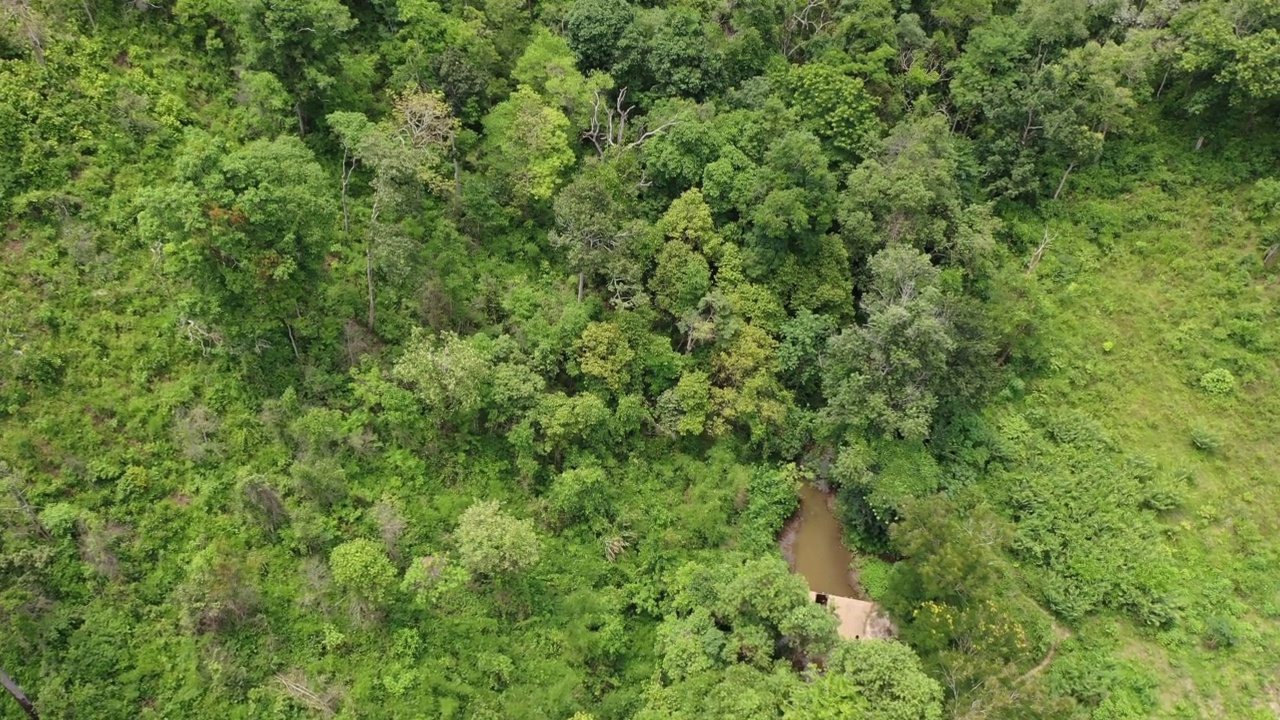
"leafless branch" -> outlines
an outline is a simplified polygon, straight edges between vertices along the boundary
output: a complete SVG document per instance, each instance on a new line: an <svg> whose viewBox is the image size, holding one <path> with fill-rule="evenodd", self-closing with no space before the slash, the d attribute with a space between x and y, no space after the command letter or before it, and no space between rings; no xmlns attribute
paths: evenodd
<svg viewBox="0 0 1280 720"><path fill-rule="evenodd" d="M289 696L301 704L319 713L325 718L329 718L335 715L339 698L336 692L329 690L318 693L312 689L304 672L296 669L288 673L276 674L275 679Z"/></svg>
<svg viewBox="0 0 1280 720"><path fill-rule="evenodd" d="M1051 238L1047 225L1046 225L1043 239L1041 243L1033 254L1028 264L1026 274L1030 275L1041 260L1046 249L1050 242Z"/></svg>
<svg viewBox="0 0 1280 720"><path fill-rule="evenodd" d="M679 122L671 120L652 130L642 128L635 140L627 143L628 124L635 106L626 104L627 87L619 90L612 107L608 106L599 91L595 91L592 106L592 113L589 128L582 133L582 138L590 141L597 151L598 157L603 158L608 149L623 152L637 148Z"/></svg>

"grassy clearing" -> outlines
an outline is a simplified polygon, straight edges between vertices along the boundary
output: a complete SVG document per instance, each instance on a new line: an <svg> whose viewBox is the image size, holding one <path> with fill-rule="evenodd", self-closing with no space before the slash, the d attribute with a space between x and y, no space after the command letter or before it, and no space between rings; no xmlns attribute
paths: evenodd
<svg viewBox="0 0 1280 720"><path fill-rule="evenodd" d="M1101 453L1153 466L1150 475L1180 496L1172 508L1158 507L1157 551L1133 557L1165 557L1172 581L1165 585L1174 621L1147 625L1107 612L1073 623L1082 641L1100 644L1156 682L1146 712L1162 717L1280 718L1280 577L1274 572L1280 555L1280 456L1274 431L1280 411L1277 313L1280 285L1276 273L1262 268L1258 232L1240 208L1246 189L1177 191L1149 185L1112 199L1069 201L1048 225L1052 241L1035 271L1036 333L1033 379L1010 390L991 415L1073 412L1095 423L1107 440ZM1058 475L1059 483L1090 482L1071 472ZM1138 717L1142 714L1106 713L1104 704L1093 717ZM1029 224L1021 229L1033 249L1032 233L1044 231ZM1088 540L1105 544L1110 536Z"/></svg>

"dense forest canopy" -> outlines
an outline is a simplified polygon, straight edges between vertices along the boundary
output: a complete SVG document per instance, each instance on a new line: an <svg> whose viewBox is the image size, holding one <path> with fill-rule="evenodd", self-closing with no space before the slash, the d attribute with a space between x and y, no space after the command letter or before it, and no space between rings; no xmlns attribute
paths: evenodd
<svg viewBox="0 0 1280 720"><path fill-rule="evenodd" d="M1280 395L1280 283L1280 4L1272 0L0 0L0 677L0 718L703 718L933 720L944 718L1271 718L1280 712ZM862 589L893 617L897 640L845 640L776 545L806 482L832 491Z"/></svg>

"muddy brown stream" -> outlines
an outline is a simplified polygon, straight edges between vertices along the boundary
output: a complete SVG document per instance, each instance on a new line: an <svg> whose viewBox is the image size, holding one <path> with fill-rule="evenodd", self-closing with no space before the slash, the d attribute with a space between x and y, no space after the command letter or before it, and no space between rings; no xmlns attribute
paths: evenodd
<svg viewBox="0 0 1280 720"><path fill-rule="evenodd" d="M800 510L787 526L782 540L783 550L794 570L806 579L811 591L846 597L859 597L859 593L850 580L850 565L854 557L843 543L843 529L828 503L828 495L806 483L801 490Z"/></svg>

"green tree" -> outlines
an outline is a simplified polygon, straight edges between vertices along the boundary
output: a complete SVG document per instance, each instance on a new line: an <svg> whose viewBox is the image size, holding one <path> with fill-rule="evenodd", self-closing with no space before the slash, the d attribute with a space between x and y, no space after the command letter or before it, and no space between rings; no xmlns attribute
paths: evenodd
<svg viewBox="0 0 1280 720"><path fill-rule="evenodd" d="M782 85L790 105L799 115L807 127L836 151L839 158L849 160L864 156L877 139L880 124L876 114L876 102L866 91L862 80L823 63L809 63L791 67Z"/></svg>
<svg viewBox="0 0 1280 720"><path fill-rule="evenodd" d="M956 345L939 282L939 274L927 255L902 245L892 245L870 258L871 281L860 303L867 318L866 324L848 328L830 340L823 368L823 388L828 401L827 416L837 422L868 426L882 433L918 440L929 436L940 390L946 379L950 354Z"/></svg>
<svg viewBox="0 0 1280 720"><path fill-rule="evenodd" d="M584 374L597 379L614 392L621 392L631 381L631 364L636 355L621 328L614 323L593 322L585 328L577 344L579 366Z"/></svg>
<svg viewBox="0 0 1280 720"><path fill-rule="evenodd" d="M284 2L261 0L234 2L227 0L180 0L175 8L179 17L207 16L223 27L231 28L245 64L254 69L271 72L277 75L294 96L299 133L306 134L307 107L340 82L344 63L352 58L344 52L343 39L357 24L345 5L338 0L291 0Z"/></svg>
<svg viewBox="0 0 1280 720"><path fill-rule="evenodd" d="M826 660L823 671L814 682L800 685L786 707L783 720L838 720L855 717L871 720L940 720L943 714L943 688L925 673L919 659L910 647L895 641L877 640L864 640L856 642L841 642Z"/></svg>
<svg viewBox="0 0 1280 720"><path fill-rule="evenodd" d="M522 85L506 100L495 107L484 119L487 163L494 173L502 179L509 196L522 205L550 199L561 182L564 171L574 164L575 158L568 139L569 121L562 111L544 103L533 89Z"/></svg>
<svg viewBox="0 0 1280 720"><path fill-rule="evenodd" d="M719 87L724 74L724 56L713 44L700 16L692 8L674 7L670 9L652 8L640 11L618 40L616 47L616 60L611 72L621 86L631 88L641 99L673 96L701 99Z"/></svg>
<svg viewBox="0 0 1280 720"><path fill-rule="evenodd" d="M606 70L613 65L618 43L623 33L633 20L634 12L627 0L575 0L570 7L566 20L566 29L571 46L584 70Z"/></svg>
<svg viewBox="0 0 1280 720"><path fill-rule="evenodd" d="M591 114L592 104L601 92L612 87L612 79L607 74L595 72L585 77L577 68L573 53L564 39L539 26L534 31L533 37L512 71L512 78L520 84L535 89L547 103L561 108L576 129L586 127Z"/></svg>
<svg viewBox="0 0 1280 720"><path fill-rule="evenodd" d="M737 199L738 213L750 221L751 233L744 249L747 253L749 273L761 278L782 266L790 254L808 260L822 253L822 240L834 219L837 196L837 181L816 138L810 132L794 131L784 135L769 145L762 165L744 178L748 185Z"/></svg>
<svg viewBox="0 0 1280 720"><path fill-rule="evenodd" d="M598 276L607 277L617 299L626 300L633 294L632 285L638 282L640 270L629 251L642 235L645 226L634 216L638 184L629 177L623 160L611 158L598 160L589 159L570 183L557 194L554 202L555 226L548 236L552 246L564 250L570 268L578 273L578 300L582 300L589 282L594 283Z"/></svg>
<svg viewBox="0 0 1280 720"><path fill-rule="evenodd" d="M498 501L481 501L474 503L460 515L454 537L462 564L473 575L491 580L508 578L536 564L541 556L540 541L531 521L518 519L503 512Z"/></svg>
<svg viewBox="0 0 1280 720"><path fill-rule="evenodd" d="M682 318L695 309L711 287L710 269L706 258L681 240L669 240L657 256L655 271L649 282L657 306L677 318Z"/></svg>
<svg viewBox="0 0 1280 720"><path fill-rule="evenodd" d="M420 332L415 334L394 366L392 372L395 377L408 385L426 408L440 419L468 420L475 415L485 402L492 368L489 352L474 338L462 338L451 332L436 339Z"/></svg>
<svg viewBox="0 0 1280 720"><path fill-rule="evenodd" d="M878 151L857 166L850 174L841 198L839 214L842 235L856 258L872 254L887 244L902 243L944 258L946 262L977 269L989 258L995 245L994 234L998 226L989 206L966 204L960 182L961 163L956 141L941 115L901 123L879 144Z"/></svg>
<svg viewBox="0 0 1280 720"><path fill-rule="evenodd" d="M767 669L785 648L799 656L819 657L836 646L836 619L829 609L811 602L803 579L791 573L780 557L764 557L753 559L730 555L713 564L688 563L676 570L670 578L670 608L659 630L659 654L664 676L676 680L703 670L740 662Z"/></svg>
<svg viewBox="0 0 1280 720"><path fill-rule="evenodd" d="M398 573L387 557L384 546L375 540L359 539L346 542L334 548L329 555L329 566L334 582L338 587L375 604L380 604L388 600L397 583Z"/></svg>
<svg viewBox="0 0 1280 720"><path fill-rule="evenodd" d="M1171 18L1170 25L1178 41L1176 67L1194 81L1185 105L1192 114L1206 113L1219 106L1224 97L1232 105L1242 106L1253 113L1280 100L1280 82L1270 70L1280 58L1280 11L1273 3L1242 0L1212 0L1191 6Z"/></svg>
<svg viewBox="0 0 1280 720"><path fill-rule="evenodd" d="M314 290L322 274L323 257L335 237L337 211L328 177L305 144L291 137L255 141L232 151L203 131L190 130L177 157L175 182L142 192L138 222L141 238L161 249L173 268L198 291L192 306L197 318L218 325L229 338L248 349L271 334L288 341L298 353L298 329L306 327L306 312L317 296Z"/></svg>

